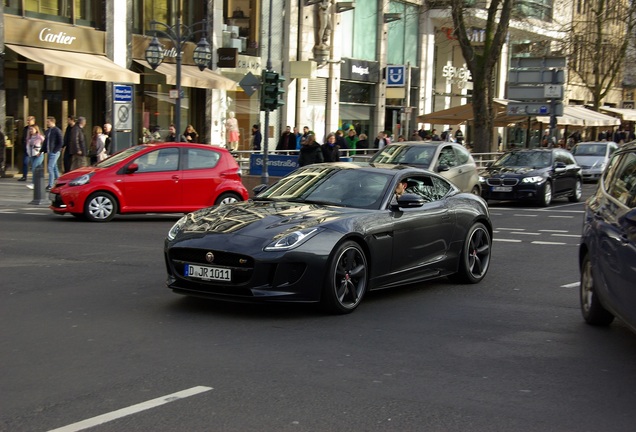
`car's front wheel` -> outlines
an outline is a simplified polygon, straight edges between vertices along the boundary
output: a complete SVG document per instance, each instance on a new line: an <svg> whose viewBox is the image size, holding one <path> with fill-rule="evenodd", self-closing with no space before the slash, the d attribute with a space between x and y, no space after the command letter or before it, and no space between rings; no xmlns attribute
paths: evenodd
<svg viewBox="0 0 636 432"><path fill-rule="evenodd" d="M117 212L117 202L111 194L106 192L95 192L87 198L84 208L84 214L89 221L96 222L106 222L111 220Z"/></svg>
<svg viewBox="0 0 636 432"><path fill-rule="evenodd" d="M569 196L569 201L572 202L579 202L582 196L582 183L580 179L577 179L576 182L575 187L571 196Z"/></svg>
<svg viewBox="0 0 636 432"><path fill-rule="evenodd" d="M351 241L347 241L337 247L332 256L329 262L321 301L324 307L331 313L344 314L352 312L360 304L367 290L368 276L368 267L366 255L358 243Z"/></svg>
<svg viewBox="0 0 636 432"><path fill-rule="evenodd" d="M588 324L602 326L608 325L614 320L614 316L603 307L595 291L594 281L592 271L592 263L587 253L583 259L581 270L580 293L580 301L581 311L584 319Z"/></svg>
<svg viewBox="0 0 636 432"><path fill-rule="evenodd" d="M478 222L474 224L468 232L461 252L460 252L458 273L450 276L450 280L463 283L478 283L484 278L488 270L491 256L491 237L489 231L483 223Z"/></svg>
<svg viewBox="0 0 636 432"><path fill-rule="evenodd" d="M552 186L549 180L544 184L543 193L538 196L538 204L541 206L545 207L549 206L552 200Z"/></svg>

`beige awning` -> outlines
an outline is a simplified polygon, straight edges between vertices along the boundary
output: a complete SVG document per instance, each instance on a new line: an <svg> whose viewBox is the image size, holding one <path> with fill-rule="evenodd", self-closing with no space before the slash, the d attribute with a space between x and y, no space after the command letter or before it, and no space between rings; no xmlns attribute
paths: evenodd
<svg viewBox="0 0 636 432"><path fill-rule="evenodd" d="M474 119L473 106L471 102L466 104L426 114L419 115L417 118L418 122L424 123L439 124L457 125ZM512 123L522 121L526 116L515 116L506 114L508 101L504 99L493 99L493 108L495 113L494 126L505 126Z"/></svg>
<svg viewBox="0 0 636 432"><path fill-rule="evenodd" d="M181 85L185 87L236 91L240 89L235 81L209 69L199 70L198 66L186 65L182 65L181 70ZM176 85L176 64L172 63L161 63L155 70L166 77L166 83L172 85ZM149 69L152 69L148 63L144 60L139 60L135 59L135 62Z"/></svg>
<svg viewBox="0 0 636 432"><path fill-rule="evenodd" d="M583 106L564 106L564 116L557 116L557 125L562 126L602 127L620 126L620 119L594 111ZM550 124L550 116L538 116L536 120L542 123Z"/></svg>
<svg viewBox="0 0 636 432"><path fill-rule="evenodd" d="M110 82L131 83L136 84L140 83L140 78L138 74L116 64L106 57L100 55L47 49L9 44L4 45L18 54L43 65L45 75L77 79Z"/></svg>
<svg viewBox="0 0 636 432"><path fill-rule="evenodd" d="M601 112L602 111L619 115L623 121L636 121L636 109L621 108L605 107L600 107Z"/></svg>

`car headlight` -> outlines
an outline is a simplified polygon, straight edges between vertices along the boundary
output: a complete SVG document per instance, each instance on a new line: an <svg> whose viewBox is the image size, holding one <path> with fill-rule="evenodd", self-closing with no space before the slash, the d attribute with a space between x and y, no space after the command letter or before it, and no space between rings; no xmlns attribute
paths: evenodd
<svg viewBox="0 0 636 432"><path fill-rule="evenodd" d="M181 217L172 227L169 231L167 237L170 241L174 240L179 232L181 231L185 224L187 220L187 215L182 217Z"/></svg>
<svg viewBox="0 0 636 432"><path fill-rule="evenodd" d="M526 177L522 179L522 183L539 183L543 181L544 179L543 177L539 176L533 176L531 177Z"/></svg>
<svg viewBox="0 0 636 432"><path fill-rule="evenodd" d="M68 184L71 186L79 186L87 184L90 182L90 178L92 177L93 173L89 173L91 174L85 174L75 179L71 180Z"/></svg>
<svg viewBox="0 0 636 432"><path fill-rule="evenodd" d="M265 247L265 251L277 251L288 250L298 246L319 232L319 229L314 227L315 228L300 229L302 230L295 231L281 238L274 241Z"/></svg>
<svg viewBox="0 0 636 432"><path fill-rule="evenodd" d="M479 181L480 183L484 183L486 182L486 178L482 176L479 176Z"/></svg>

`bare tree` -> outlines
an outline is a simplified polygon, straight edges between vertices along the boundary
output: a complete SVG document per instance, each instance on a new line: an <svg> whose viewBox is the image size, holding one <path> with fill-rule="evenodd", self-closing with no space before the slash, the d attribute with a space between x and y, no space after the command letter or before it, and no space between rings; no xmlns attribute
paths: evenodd
<svg viewBox="0 0 636 432"><path fill-rule="evenodd" d="M466 0L450 0L451 12L456 37L467 65L472 75L473 83L472 101L474 113L474 125L473 140L475 152L487 152L491 151L494 129L494 111L492 103L495 90L494 80L503 45L505 43L514 4L515 0L491 0L487 10L487 19L485 24L484 41L477 46L472 43L468 35L468 28L465 17L470 17Z"/></svg>
<svg viewBox="0 0 636 432"><path fill-rule="evenodd" d="M636 26L636 2L629 0L589 0L585 2L576 2L572 23L567 32L569 36L566 42L567 51L571 53L568 66L570 73L574 73L576 77L570 79L571 84L577 82L587 89L594 109L598 110L610 92L620 86L623 74L629 42Z"/></svg>

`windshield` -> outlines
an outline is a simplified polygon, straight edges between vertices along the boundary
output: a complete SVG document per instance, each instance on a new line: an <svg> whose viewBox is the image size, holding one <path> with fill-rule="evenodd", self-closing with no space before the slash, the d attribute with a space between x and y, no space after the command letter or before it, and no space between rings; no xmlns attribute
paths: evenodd
<svg viewBox="0 0 636 432"><path fill-rule="evenodd" d="M493 164L494 167L525 167L542 168L551 166L551 153L543 151L530 151L526 152L511 152L504 155Z"/></svg>
<svg viewBox="0 0 636 432"><path fill-rule="evenodd" d="M606 148L607 148L605 144L578 144L571 151L573 155L578 156L593 156L604 157L606 154Z"/></svg>
<svg viewBox="0 0 636 432"><path fill-rule="evenodd" d="M384 148L381 152L377 153L372 157L370 162L378 163L400 164L428 167L431 165L437 146L421 145L406 146L400 145L391 145Z"/></svg>
<svg viewBox="0 0 636 432"><path fill-rule="evenodd" d="M96 165L102 167L109 167L114 165L127 158L132 155L133 155L146 148L147 147L142 145L140 146L136 146L128 148L117 153L109 157L101 162Z"/></svg>
<svg viewBox="0 0 636 432"><path fill-rule="evenodd" d="M385 173L359 169L344 169L336 167L323 166L319 167L311 167L298 170L285 177L258 195L255 199L281 200L370 209L379 209L382 200L385 195L392 176Z"/></svg>

